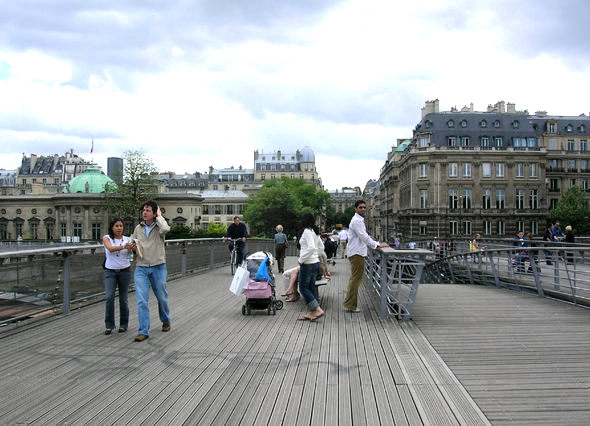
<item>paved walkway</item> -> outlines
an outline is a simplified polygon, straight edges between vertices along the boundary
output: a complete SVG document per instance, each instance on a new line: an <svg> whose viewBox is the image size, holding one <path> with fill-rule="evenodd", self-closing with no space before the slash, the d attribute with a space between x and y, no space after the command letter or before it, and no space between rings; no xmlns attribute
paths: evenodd
<svg viewBox="0 0 590 426"><path fill-rule="evenodd" d="M260 310L248 317L241 314L243 299L229 293L229 268L169 282L172 332L161 333L153 294L151 298L152 334L146 342L133 342L136 324L135 304L131 302L132 330L124 334L102 335L104 304L100 303L52 320L0 333L0 424L320 424L501 424L511 422L538 424L586 424L590 415L590 313L586 309L505 290L474 286L444 285L424 285L419 290L411 322L378 319L375 296L361 288L361 314L345 313L341 307L348 276L348 262L339 259L330 284L319 289L326 316L315 323L296 321L305 308L301 302L288 304L273 317Z"/></svg>

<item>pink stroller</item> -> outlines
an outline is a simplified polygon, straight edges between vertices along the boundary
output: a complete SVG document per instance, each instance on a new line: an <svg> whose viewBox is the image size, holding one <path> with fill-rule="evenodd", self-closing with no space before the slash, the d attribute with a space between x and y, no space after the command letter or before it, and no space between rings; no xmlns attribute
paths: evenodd
<svg viewBox="0 0 590 426"><path fill-rule="evenodd" d="M277 310L282 309L283 305L282 301L276 299L275 292L275 281L272 272L273 258L270 253L260 251L246 257L246 267L250 275L248 286L244 291L246 298L245 304L242 307L242 315L250 315L252 310L266 310L269 315L275 315ZM268 274L271 280L265 281L256 281L254 278L259 268L268 256L267 264Z"/></svg>

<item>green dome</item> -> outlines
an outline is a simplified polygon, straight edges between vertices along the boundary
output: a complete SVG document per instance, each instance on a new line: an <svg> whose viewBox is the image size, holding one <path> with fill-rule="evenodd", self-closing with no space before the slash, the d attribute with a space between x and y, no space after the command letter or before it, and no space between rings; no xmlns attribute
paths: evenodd
<svg viewBox="0 0 590 426"><path fill-rule="evenodd" d="M112 192L116 191L117 185L112 179L105 175L96 167L89 167L80 175L72 179L69 184L63 190L64 193L105 193L105 185L108 185L108 192Z"/></svg>

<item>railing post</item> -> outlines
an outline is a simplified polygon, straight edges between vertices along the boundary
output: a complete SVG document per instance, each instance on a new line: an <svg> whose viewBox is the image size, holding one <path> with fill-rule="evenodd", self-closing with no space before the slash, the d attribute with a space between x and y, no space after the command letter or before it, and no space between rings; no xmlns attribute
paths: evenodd
<svg viewBox="0 0 590 426"><path fill-rule="evenodd" d="M214 244L212 240L210 241L209 242L209 269L212 270L213 270L214 266Z"/></svg>
<svg viewBox="0 0 590 426"><path fill-rule="evenodd" d="M183 241L182 245L181 256L181 276L186 276L186 241Z"/></svg>
<svg viewBox="0 0 590 426"><path fill-rule="evenodd" d="M487 254L492 272L494 276L495 282L497 287L500 287L500 284L498 272L495 264L493 258L493 254L488 252Z"/></svg>
<svg viewBox="0 0 590 426"><path fill-rule="evenodd" d="M380 284L380 290L381 292L380 297L380 318L384 319L387 315L387 299L389 292L390 286L388 278L387 269L387 259L386 255L382 250L381 255L381 259ZM392 276L394 275L393 273L396 263L395 258L392 263Z"/></svg>
<svg viewBox="0 0 590 426"><path fill-rule="evenodd" d="M70 291L71 269L71 258L72 254L68 252L63 252L64 264L64 269L63 292L63 306L62 310L64 315L69 315L70 311Z"/></svg>

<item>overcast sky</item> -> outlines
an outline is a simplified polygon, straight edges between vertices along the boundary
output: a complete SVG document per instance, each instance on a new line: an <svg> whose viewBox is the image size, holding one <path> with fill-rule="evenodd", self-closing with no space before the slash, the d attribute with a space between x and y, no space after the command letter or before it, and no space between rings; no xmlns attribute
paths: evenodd
<svg viewBox="0 0 590 426"><path fill-rule="evenodd" d="M517 110L547 110L550 114L577 115L590 112L590 38L586 32L590 21L590 0L452 0L397 1L393 0L181 0L177 1L143 0L98 1L94 0L0 0L0 168L16 169L24 154L61 154L70 149L90 161L90 146L94 139L94 160L106 170L106 157L119 156L127 149L144 149L161 171L190 172L229 167L253 168L253 150L291 152L309 145L315 152L317 169L326 189L364 185L368 179L375 178L397 138L411 137L425 100L439 98L441 111L473 103L477 111L500 100L516 103Z"/></svg>

